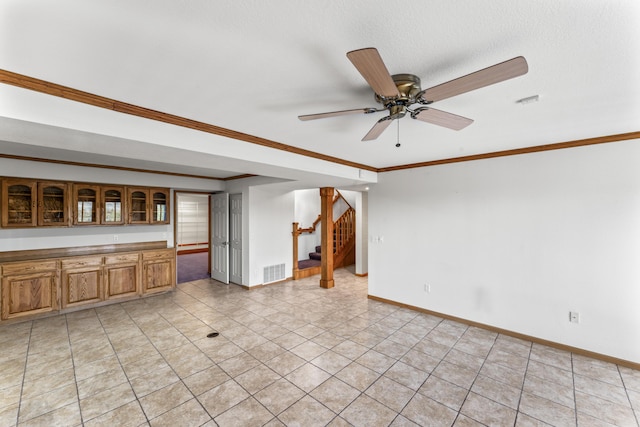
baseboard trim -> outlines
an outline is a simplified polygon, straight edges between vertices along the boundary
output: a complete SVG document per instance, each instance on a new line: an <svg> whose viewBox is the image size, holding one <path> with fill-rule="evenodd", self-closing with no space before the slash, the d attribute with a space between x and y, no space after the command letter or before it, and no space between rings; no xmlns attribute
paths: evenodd
<svg viewBox="0 0 640 427"><path fill-rule="evenodd" d="M273 285L281 284L293 280L293 277L289 277L282 280L266 283L268 284L259 284L251 286L241 285L237 285L248 291L252 290L256 290L262 288Z"/></svg>
<svg viewBox="0 0 640 427"><path fill-rule="evenodd" d="M368 277L368 273L363 273L361 274L355 273L355 276L360 277Z"/></svg>
<svg viewBox="0 0 640 427"><path fill-rule="evenodd" d="M178 249L177 254L178 255L182 255L198 253L209 252L209 249L207 248L202 248L200 249Z"/></svg>
<svg viewBox="0 0 640 427"><path fill-rule="evenodd" d="M469 320L402 303L395 301L371 295L368 295L368 299L393 305L404 308L454 321L509 336L543 345L584 356L636 370L640 370L640 363L638 363L575 347L527 335Z"/></svg>

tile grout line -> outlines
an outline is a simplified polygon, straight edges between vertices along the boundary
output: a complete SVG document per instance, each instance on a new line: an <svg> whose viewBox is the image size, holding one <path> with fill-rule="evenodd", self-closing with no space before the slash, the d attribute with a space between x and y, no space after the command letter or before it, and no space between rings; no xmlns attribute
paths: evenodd
<svg viewBox="0 0 640 427"><path fill-rule="evenodd" d="M578 407L576 389L575 367L574 364L575 362L573 353L571 353L571 372L572 382L573 394L572 392L574 403L574 413L575 425L577 426L579 425L578 416Z"/></svg>
<svg viewBox="0 0 640 427"><path fill-rule="evenodd" d="M274 416L274 419L277 419L282 422L279 417L282 413L286 412L286 410L290 408L300 401L306 397L310 397L312 399L317 402L331 412L335 414L335 416L331 419L333 420L339 417L340 417L340 413L336 413L331 409L329 408L322 402L317 401L313 396L311 396L310 392L306 392L306 391L299 388L296 384L292 383L286 377L286 375L283 376L276 372L280 377L280 379L287 381L294 386L299 389L304 393L300 398L293 402L286 408L281 411L277 414L275 414L270 410L266 407L265 409ZM250 398L254 398L255 400L254 394L256 394L260 391L264 390L265 389L270 386L268 386L264 387L257 392L252 394L236 381L234 377L231 377L243 390L249 394L249 397L248 397L244 399L240 402L224 411L222 413L218 414L218 416L230 410L244 402ZM335 375L328 372L320 367L318 367L315 365L310 361L303 358L305 362L304 364L297 368L287 374L288 375L301 367L307 365L305 364L310 364L320 369L324 372L326 372L329 376L323 383L327 381L331 378L335 378L340 381L342 381L342 380L336 377L335 376ZM284 348L284 350L283 354L285 353L289 353L294 355L295 356L300 357L291 351L291 350L307 342L313 342L311 338L307 338L303 336L299 335L306 340L304 342L294 346L289 349ZM359 396L353 399L349 404L353 403L358 397L364 394L364 390L360 392ZM262 366L263 365L269 369L273 370L267 366L265 362L261 360L258 360ZM296 329L297 330L307 325L313 325L312 323L308 322L306 322L306 324ZM321 335L322 333L331 332L327 329L322 328L323 332L317 335ZM270 342L281 347L271 339L270 339L266 342ZM296 333L295 330L289 330L290 331L286 334L291 333ZM357 363L355 360L351 359L349 360L353 363ZM344 338L343 342L347 340L343 335L339 337ZM244 326L253 331L252 329L243 324L240 325ZM248 351L243 348L243 351L250 354L253 357ZM270 359L266 361L268 361L273 359L279 356L275 356ZM330 348L326 348L326 347L325 346L326 350L325 352L330 350ZM256 314L250 311L252 310L247 310L250 312L254 314ZM342 410L346 409L349 405L348 405ZM264 407L264 405L262 405L258 400L258 402ZM314 390L317 388L316 386ZM270 385L273 384L272 382ZM318 385L319 386L322 384ZM214 418L213 416L212 419Z"/></svg>
<svg viewBox="0 0 640 427"><path fill-rule="evenodd" d="M619 365L616 365L617 370L624 388L627 399L633 415L634 415L635 420L637 425L640 426L640 421L639 417L640 409L639 407L637 412L635 409L625 381L624 376L622 373Z"/></svg>
<svg viewBox="0 0 640 427"><path fill-rule="evenodd" d="M284 286L251 295L237 291L218 292L218 289L210 284L189 288L190 293L177 288L177 292L142 301L117 304L120 310L125 312L132 325L151 345L152 348L159 354L158 363L161 360L179 380L148 393L143 398L180 382L188 390L188 401L194 399L203 418L208 418L213 426L217 423L195 393L186 384L184 379L199 374L209 368L202 369L198 363L183 368L181 360L183 359L177 355L175 357L169 353L180 350L186 345L194 346L194 357L197 356L203 365L211 362L211 367L216 367L228 377L227 381L233 380L248 396L232 406L228 407L215 416L218 417L227 412L237 408L252 398L272 416L271 421L291 419L291 415L281 419L280 416L308 397L319 404L318 408L322 414L324 410L319 409L321 407L334 414L329 422L346 421L342 416L356 400L367 397L393 412L388 415L395 414L392 418L391 423L399 421L402 414L412 400L419 394L447 407L449 406L436 399L435 395L421 394L420 390L432 376L446 382L452 381L443 379L433 373L445 362L470 369L474 366L475 375L466 390L453 422L463 421L461 415L466 416L461 411L466 402L468 401L474 385L479 384L480 373L485 366L493 361L489 360L493 350L500 350L502 348L511 355L519 355L527 351L526 362L516 364L522 369L513 372L522 372L522 381L516 406L516 418L514 422L516 426L520 415L529 417L533 420L539 418L520 411L528 377L534 379L536 384L549 381L560 387L565 381L558 382L552 376L548 381L541 377L547 377L544 371L550 372L545 366L566 370L565 368L567 360L565 360L566 355L554 354L545 351L545 347L537 348L533 343L526 341L527 347L522 346L522 348L501 347L499 344L510 344L505 341L504 343L500 341L501 334L496 334L492 339L492 342L487 339L489 337L481 334L475 334L472 327L466 326L464 329L445 324L442 318L434 326L427 325L427 322L421 324L425 326L418 326L428 331L423 335L418 328L407 328L419 317L416 316L407 321L408 316L404 315L404 310L396 309L389 311L383 306L375 306L358 303L353 306L349 306L361 296L360 286L352 292L332 293L330 295L326 293L306 293L313 291L307 283L302 283L302 286ZM46 346L53 335L51 332L60 332L59 337L64 340L60 342L60 348L66 343L69 347L71 367L73 369L73 379L75 383L76 401L78 406L81 424L90 420L84 420L80 403L78 375L82 373L75 368L83 368L75 364L104 353L101 351L86 355L77 352L86 346L77 347L78 343L85 339L77 333L83 332L80 329L80 323L74 322L74 320L83 320L80 318L73 318L70 314L64 314L64 324L60 320L47 329L48 323L31 321L27 332L27 327L24 328L22 345L20 347L26 346L18 406L15 417L16 426L19 424L22 405L25 403L25 391L29 394L29 382L26 381L26 374L29 367L30 349L38 352L35 359L38 362L41 360L39 349L42 339ZM224 339L241 350L241 355L245 354L256 360L258 365L233 376L229 373L238 369L232 368L228 373L215 361L221 357L215 357L214 354L200 348L196 343L202 340L195 334L199 333L200 327L212 329L217 317L234 328L239 327L233 335ZM366 394L382 377L407 388L404 384L391 377L384 377L399 361L416 370L416 375L424 367L434 366L414 391L415 377L408 388L412 391L412 395L403 390L399 396L411 396L401 409L395 410L371 395ZM289 404L276 415L254 396L282 379L302 391L302 397ZM124 371L123 359L126 356L123 351L131 350L136 347L129 345L126 340L128 324L120 326L115 317L99 315L96 309L92 309L116 357L118 365ZM310 394L331 378L342 382L357 390L357 395L347 403L338 413L327 406L328 399L317 400ZM337 345L349 341L364 347L364 353L355 357L352 356L347 357L348 364L342 367L334 374L311 362L317 357L333 350ZM340 372L352 364L372 370L376 375L375 380L361 391L336 376ZM320 383L307 392L308 386L304 390L286 378L289 375L302 367L309 365L318 369L329 376ZM594 383L592 391L590 384L588 391L583 392L612 403L623 402L622 396L601 397L609 389L605 385L612 384L611 372L589 371L591 374L586 375ZM253 383L251 386L241 379L252 390L256 383L261 388L253 393L239 383L238 377L257 367L264 367L276 373L278 378L265 386L261 385L267 381ZM267 363L280 355L292 355L302 359L303 364L285 375L282 375L268 366ZM575 384L582 385L581 376L585 374L579 374L582 359L578 359L574 353L569 353L575 424L578 421L577 395L579 391ZM529 387L534 396L550 402L568 408L567 404L571 403L568 395L569 390L564 387L556 389L563 394L559 396L554 391L556 388L545 393L544 387L541 389ZM440 343L434 339L438 337L433 335L433 340L428 336L438 330L438 327L445 325L440 331L457 338L451 341L446 336L442 336L443 342L451 342L446 345L447 348L434 348L433 354L442 353L443 354L432 360L419 358L423 353L432 358L431 354L421 351L420 343L424 343L423 350L429 350L429 342ZM633 397L635 396L627 386L624 373L619 365L614 365L626 397L625 407L628 403L637 425L639 413L633 410ZM280 337L291 333L298 335L305 340L288 348L282 347L276 341ZM124 374L147 425L152 422L143 409L140 398L133 388L131 379ZM272 335L280 331L274 328L271 335L265 333L265 328L259 327L255 322L268 322L270 326L281 328L287 332L276 337ZM250 352L255 348L266 343L277 346L283 350L281 353L271 356L272 348L266 347L259 354ZM293 351L297 348L309 343L322 347L322 353L314 357L310 357L316 349L311 347L303 349L297 353L304 354L304 358ZM156 344L150 337L153 336L157 328L158 332L163 332L163 322L167 322L167 327L172 329L165 337L158 334L158 339L164 339ZM339 316L340 324L325 328L321 319ZM154 416L154 419L175 410L185 403L169 408L169 401L166 406L160 405L159 410L165 411ZM368 359L357 360L373 350L390 359L391 366L385 367L387 360L372 353ZM292 330L289 327L281 326L286 323L286 319L295 320L296 325L302 324ZM388 349L394 356L390 356L375 347L388 340L387 347L379 347L382 349ZM160 323L154 325L153 317L146 323L144 316L151 314L158 316ZM410 371L399 370L397 378L405 381ZM484 349L490 341L491 345L484 357L476 355L482 347ZM466 364L465 354L475 358L482 358L480 365L476 371L479 361L470 359L470 363ZM251 337L244 336L245 330L262 338L255 342ZM274 313L267 309L277 301L281 302ZM30 418L25 423L60 409L48 410L48 412ZM112 336L106 332L109 321L115 322L110 329L112 334L115 332L117 335ZM301 329L312 326L322 331L314 336L312 333L315 332L312 328L304 331ZM506 358L501 358L505 362L498 364L502 369L510 366ZM91 419L101 417L125 405L121 405ZM140 358L150 357L146 352L132 353L133 356L140 354ZM122 347L120 352L115 350L121 336L125 338L118 347ZM390 405L398 407L401 401L396 400L397 403L387 399ZM181 341L174 347L172 334L175 329L175 339ZM319 336L327 334L321 341L324 345L314 341ZM356 354L355 348L346 347L347 353ZM354 337L366 331L373 336ZM172 346L161 353L158 346ZM394 351L392 345L402 346L402 351ZM238 356L224 356L221 363ZM478 394L496 403L503 404L492 398ZM63 328L66 330L66 338L60 329L55 330L51 328ZM487 377L503 385L505 381ZM568 375L558 378L566 381L568 387ZM183 322L182 313L190 317ZM188 355L192 353L185 347L184 354ZM467 373L460 379L471 378L471 373L467 376ZM441 374L451 379L454 378L441 371ZM175 316L172 313L174 310L182 310ZM236 344L236 339L242 338L238 343L247 343L242 345ZM255 345L253 343L265 339L265 342ZM517 388L513 390L512 397L515 398ZM273 315L275 322L266 318ZM168 360L174 360L175 369ZM453 359L445 360L450 355L455 356ZM219 309L223 306L229 308L221 311ZM469 343L456 348L462 342ZM418 352L410 356L407 355L413 351ZM336 352L339 356L346 357L342 353ZM213 317L207 316L209 309ZM374 328L375 324L380 326L379 330ZM327 305L327 308L323 310L321 305ZM184 378L178 372L185 372ZM604 418L594 417L603 422ZM598 383L602 383L603 388L599 388ZM506 371L503 373L509 377L510 374ZM191 369L197 369L197 372L191 372ZM32 372L41 375L38 370ZM497 397L497 395L486 393L491 396ZM113 314L117 315L120 312L114 311ZM105 314L111 314L107 311L102 312ZM334 344L335 341L340 341L339 344ZM456 349L456 355L451 352ZM382 394L376 394L384 399ZM476 418L469 416L472 421ZM209 324L206 319L212 320ZM267 355L270 358L263 360ZM59 354L60 360L64 359ZM105 346L105 352L109 349ZM47 375L53 375L48 371ZM299 331L305 333L300 335ZM401 360L407 357L406 361ZM143 324L146 328L142 329ZM204 358L200 359L201 354Z"/></svg>
<svg viewBox="0 0 640 427"><path fill-rule="evenodd" d="M180 376L166 359L159 349L149 340L156 349L163 359L176 375L179 379L179 380L189 392L194 400L195 399L202 408L210 417L211 421L215 422L214 418L199 398L199 396L196 396L188 386L184 383L184 379ZM213 366L217 367L227 374L231 379L235 379L225 371L208 355L203 351L188 337L174 325L172 321L166 318L159 310L157 314L173 326L189 343L193 345L213 363ZM199 321L209 328L214 331L218 332L220 331L215 330L209 325L204 322L198 317L185 308L181 306L172 299L172 304L184 310ZM194 375L200 373L204 371L209 368L206 368L199 371L195 372L188 376ZM241 387L242 387L237 381L233 381ZM154 417L156 418L164 414L164 413ZM171 384L164 387L163 388L169 387ZM165 412L166 413L173 409L173 408ZM216 309L210 308L214 311ZM135 320L131 319L137 324ZM185 403L184 401L181 405ZM200 301L196 299L198 302ZM224 381L226 382L230 380ZM146 332L145 335L146 338Z"/></svg>
<svg viewBox="0 0 640 427"><path fill-rule="evenodd" d="M118 362L120 368L125 376L130 387L134 395L142 413L146 420L148 424L150 421L140 402L131 382L131 380L124 370L124 367L118 354L118 352L114 346L110 336L108 332L105 328L104 323L98 312L96 310L96 316L104 332ZM141 332L142 332L138 325L124 306L120 303L117 305L122 309ZM129 403L128 402L103 414L97 415L94 419L112 412ZM113 387L111 388L117 387L117 385Z"/></svg>
<svg viewBox="0 0 640 427"><path fill-rule="evenodd" d="M522 402L523 395L525 392L525 385L527 377L527 373L529 369L529 365L531 360L531 356L533 349L533 344L529 342L529 351L528 351L526 367L525 367L522 380L522 384L520 388L520 395L518 401L517 409L516 422L517 422L519 414L523 414L529 416L531 416L525 413L520 411L520 407ZM545 422L534 417L531 417L543 423Z"/></svg>
<svg viewBox="0 0 640 427"><path fill-rule="evenodd" d="M34 324L34 320L30 321L29 335L29 339L27 345L27 350L25 353L25 359L22 378L20 391L20 395L18 403L18 409L16 413L16 420L15 425L18 426L20 418L20 412L22 408L22 404L24 387L28 363L29 352L31 345L31 341L33 330Z"/></svg>
<svg viewBox="0 0 640 427"><path fill-rule="evenodd" d="M433 372L446 356L453 347L453 345L445 354L434 368L428 374L424 381L420 385L413 393L412 397L405 404L401 410L397 411L391 408L390 409L397 413L392 422L393 423L400 415L407 419L410 419L401 414L402 412L419 392L419 390L426 382L431 376ZM436 329L438 325L442 324L445 319L441 319L438 323L431 328L418 342L425 340L429 333ZM397 359L396 358L396 362L388 368L385 371L381 376L381 377L393 367L396 363L401 361L401 358ZM410 351L414 349L417 345L417 343L411 346L402 356L403 357ZM388 379L406 387L404 384L401 384L391 378ZM374 381L365 391L362 392L363 395L375 382ZM382 402L377 402L383 405L388 408L389 407ZM399 328L395 331L397 332L403 328ZM385 317L385 318L390 316L394 313L392 313ZM405 323L406 324L402 326L406 326L410 321ZM373 349L375 347L375 346L371 348ZM418 351L420 350L415 350ZM376 400L378 399L373 399Z"/></svg>
<svg viewBox="0 0 640 427"><path fill-rule="evenodd" d="M74 382L76 393L76 400L78 407L78 412L80 419L81 426L85 424L82 416L82 408L80 404L80 398L79 393L78 382L76 374L76 367L74 357L73 348L69 331L69 324L67 314L64 315L65 322L65 326L70 355L72 370L73 368L73 374Z"/></svg>
<svg viewBox="0 0 640 427"><path fill-rule="evenodd" d="M456 417L454 420L454 425L458 418L462 415L468 417L464 414L462 414L462 409L472 391L473 386L477 380L480 374L480 372L484 366L491 351L495 345L499 335L498 333L494 338L492 343L491 348L487 354L483 359L483 361L474 378L461 404ZM464 334L460 336L460 337L447 353L447 355L453 350L455 346L460 340ZM514 420L514 426L517 418L518 411L516 409L516 416ZM469 417L470 418L480 423L480 421L473 418ZM492 399L486 398L489 400L496 402ZM469 330L468 326L465 332ZM501 405L503 403L495 402ZM447 356L445 355L442 360Z"/></svg>

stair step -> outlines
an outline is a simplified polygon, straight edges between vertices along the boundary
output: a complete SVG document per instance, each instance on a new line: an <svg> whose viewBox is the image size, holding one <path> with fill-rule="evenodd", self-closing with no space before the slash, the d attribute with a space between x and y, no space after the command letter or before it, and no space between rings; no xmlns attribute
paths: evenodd
<svg viewBox="0 0 640 427"><path fill-rule="evenodd" d="M316 260L321 260L321 254L317 252L311 252L313 253L309 253L309 259Z"/></svg>

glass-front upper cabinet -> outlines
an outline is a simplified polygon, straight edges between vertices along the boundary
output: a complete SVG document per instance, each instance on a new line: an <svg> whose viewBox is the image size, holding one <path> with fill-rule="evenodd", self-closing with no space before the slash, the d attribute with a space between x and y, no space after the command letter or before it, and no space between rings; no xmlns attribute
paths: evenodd
<svg viewBox="0 0 640 427"><path fill-rule="evenodd" d="M170 216L169 211L169 191L166 189L151 189L152 199L152 208L151 223L160 224L168 224Z"/></svg>
<svg viewBox="0 0 640 427"><path fill-rule="evenodd" d="M73 189L74 187L73 193L74 197L73 202L73 221L74 225L95 225L99 224L100 186L81 184L74 184Z"/></svg>
<svg viewBox="0 0 640 427"><path fill-rule="evenodd" d="M101 186L102 208L101 223L107 225L115 225L124 224L125 220L125 204L124 187L120 186Z"/></svg>
<svg viewBox="0 0 640 427"><path fill-rule="evenodd" d="M38 182L38 226L69 226L68 191L68 185L65 183L49 182Z"/></svg>
<svg viewBox="0 0 640 427"><path fill-rule="evenodd" d="M135 188L127 187L128 199L128 213L129 217L128 222L132 224L149 224L149 201L149 188Z"/></svg>
<svg viewBox="0 0 640 427"><path fill-rule="evenodd" d="M5 179L2 183L2 227L29 227L37 225L37 216L36 212L37 206L37 182L33 180Z"/></svg>
<svg viewBox="0 0 640 427"><path fill-rule="evenodd" d="M167 224L170 222L169 204L169 189L163 188L153 188L143 187L139 188L131 187L127 187L127 196L128 224Z"/></svg>

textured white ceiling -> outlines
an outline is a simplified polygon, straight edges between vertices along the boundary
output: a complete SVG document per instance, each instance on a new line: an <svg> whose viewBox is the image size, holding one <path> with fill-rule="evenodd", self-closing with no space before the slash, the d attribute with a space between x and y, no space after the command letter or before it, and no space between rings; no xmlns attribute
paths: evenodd
<svg viewBox="0 0 640 427"><path fill-rule="evenodd" d="M525 1L499 0L455 1L351 0L347 2L283 0L268 1L192 0L0 0L0 68L155 110L178 115L376 168L637 131L640 125L640 3L636 0L545 0ZM146 121L0 84L0 116L92 133L145 142L150 150L156 143L185 149L184 156L155 157L150 167L161 168L158 163L176 163L172 168L187 172L190 157L207 151L210 174L219 177L253 172L255 164L244 164L237 159L277 164L283 152L233 140L224 140L184 130L169 131ZM476 120L463 131L453 131L404 117L373 142L359 141L383 113L300 122L297 115L375 106L372 91L345 56L347 51L376 46L391 73L418 74L424 89L522 54L530 64L528 75L436 103L434 107ZM91 145L66 147L59 155L73 161L75 151L86 161L91 158ZM540 102L523 106L514 101L539 94ZM20 151L20 141L13 139L10 150ZM293 160L290 168L300 168L300 162ZM101 162L99 152L92 159ZM399 134L400 148L394 147Z"/></svg>

